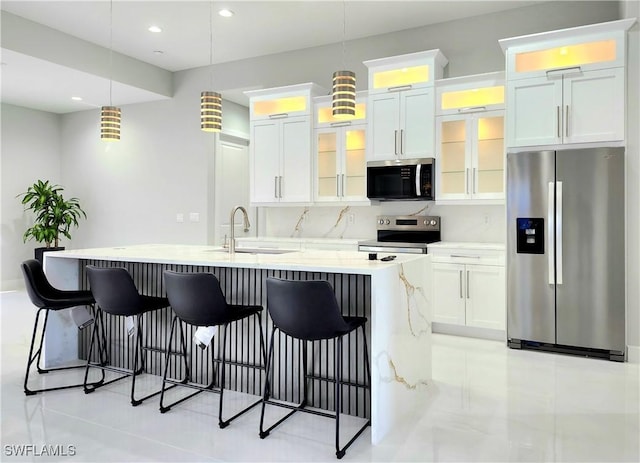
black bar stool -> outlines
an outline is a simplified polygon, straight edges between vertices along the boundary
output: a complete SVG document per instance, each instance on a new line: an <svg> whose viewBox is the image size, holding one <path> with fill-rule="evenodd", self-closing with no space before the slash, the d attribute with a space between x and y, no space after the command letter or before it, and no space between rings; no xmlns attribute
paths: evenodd
<svg viewBox="0 0 640 463"><path fill-rule="evenodd" d="M273 328L270 340L260 422L260 438L266 438L273 429L296 412L300 411L336 419L335 445L337 458L341 459L345 454L346 450L370 424L370 419L360 428L344 447L340 448L340 412L342 400L342 387L344 383L342 376L342 347L343 337L361 327L364 339L366 375L367 383L365 387L370 390L370 370L368 350L365 331L366 317L343 316L330 283L322 280L300 281L285 280L270 277L266 281L267 293L267 308L273 322ZM274 342L276 330L303 342L304 397L300 405L295 405L269 400L271 374L272 376ZM335 414L305 408L307 404L307 379L311 377L307 372L307 342L334 339L334 378L329 380L335 383L334 402ZM293 410L267 429L264 431L264 412L267 403Z"/></svg>
<svg viewBox="0 0 640 463"><path fill-rule="evenodd" d="M36 389L29 389L28 384L31 366L35 362L38 373L44 374L54 371L66 370L86 367L83 365L59 367L44 369L40 365L43 341L47 326L48 317L51 310L56 311L77 306L94 305L94 299L90 291L79 291L59 290L51 285L45 275L41 263L33 259L22 262L21 267L27 292L32 303L38 308L31 341L24 383L24 391L26 395L33 395L40 392L64 389L83 386L83 383L64 386ZM39 319L44 310L45 317L38 348L34 355L34 349Z"/></svg>
<svg viewBox="0 0 640 463"><path fill-rule="evenodd" d="M125 268L104 268L88 265L86 269L91 291L95 299L97 307L96 320L92 334L85 374L84 391L89 394L98 388L130 376L132 377L131 392L131 404L135 407L145 400L160 393L161 391L154 392L139 399L135 399L135 385L136 377L144 371L147 348L143 346L143 314L170 306L168 298L140 295L130 274ZM116 316L127 317L131 316L136 318L137 324L133 335L134 339L133 368L130 370L123 367L111 366L107 350L103 312ZM98 368L102 370L102 379L98 385L87 383L90 368ZM104 383L105 370L123 374ZM97 341L100 361L96 363L91 361L92 352ZM140 367L138 367L138 360L140 356Z"/></svg>
<svg viewBox="0 0 640 463"><path fill-rule="evenodd" d="M226 428L231 421L258 405L262 400L258 400L227 419L223 419L223 400L225 380L225 365L230 364L263 370L266 359L266 351L262 329L261 314L264 307L257 305L232 305L227 303L216 276L211 273L183 273L164 270L164 279L167 296L175 314L172 321L170 334L167 343L167 349L171 349L171 344L177 324L180 334L180 341L185 360L186 376L180 380L167 378L168 368L168 357L165 363L162 391L160 399L160 411L164 413L174 406L204 391L220 393L218 418L220 428ZM214 373L212 382L208 385L193 383L191 375L191 367L187 361L187 351L182 323L197 327L222 327L222 353L218 352L218 360L211 352L211 360ZM260 351L263 361L262 365L228 361L227 356L227 328L232 323L244 320L253 316L257 318L260 335ZM168 405L164 405L165 383L197 389L197 391ZM218 387L215 387L215 363L220 363Z"/></svg>

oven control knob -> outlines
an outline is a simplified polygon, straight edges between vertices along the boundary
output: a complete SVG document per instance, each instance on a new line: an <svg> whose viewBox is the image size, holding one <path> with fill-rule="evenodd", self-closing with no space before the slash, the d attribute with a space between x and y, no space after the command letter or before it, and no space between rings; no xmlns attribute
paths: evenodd
<svg viewBox="0 0 640 463"><path fill-rule="evenodd" d="M382 225L384 224L384 219L379 219L378 222L381 226Z"/></svg>
<svg viewBox="0 0 640 463"><path fill-rule="evenodd" d="M431 227L432 226L435 226L437 223L438 222L434 219L433 218L430 222Z"/></svg>
<svg viewBox="0 0 640 463"><path fill-rule="evenodd" d="M389 225L390 224L390 220L388 219L386 219L385 222L386 225Z"/></svg>
<svg viewBox="0 0 640 463"><path fill-rule="evenodd" d="M424 220L423 223L424 225L428 225L429 222L426 220Z"/></svg>

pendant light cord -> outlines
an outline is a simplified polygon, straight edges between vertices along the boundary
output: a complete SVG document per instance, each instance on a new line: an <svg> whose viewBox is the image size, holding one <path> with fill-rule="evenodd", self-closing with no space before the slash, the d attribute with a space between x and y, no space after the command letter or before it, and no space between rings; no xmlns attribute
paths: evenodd
<svg viewBox="0 0 640 463"><path fill-rule="evenodd" d="M113 26L112 28L113 22L113 0L110 0L110 23L109 27L110 31L109 42L109 81L110 79L109 88L109 98L110 106L113 106L112 97L113 58Z"/></svg>
<svg viewBox="0 0 640 463"><path fill-rule="evenodd" d="M210 76L211 88L213 91L213 72L212 68L213 62L213 9L213 1L209 1L209 20L210 38L209 36L210 52L209 58L210 66Z"/></svg>
<svg viewBox="0 0 640 463"><path fill-rule="evenodd" d="M346 46L345 42L346 36L346 0L343 0L343 24L342 45L342 68L346 70Z"/></svg>

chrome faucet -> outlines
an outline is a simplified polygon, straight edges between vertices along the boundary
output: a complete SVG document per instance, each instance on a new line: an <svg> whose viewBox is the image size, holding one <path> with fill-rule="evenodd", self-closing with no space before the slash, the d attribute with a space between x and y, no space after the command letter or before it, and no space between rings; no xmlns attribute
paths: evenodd
<svg viewBox="0 0 640 463"><path fill-rule="evenodd" d="M250 223L246 209L242 206L235 206L232 210L230 216L230 228L229 251L230 255L235 253L235 225L234 221L235 213L239 210L243 213L244 221L244 232L248 232L250 227Z"/></svg>

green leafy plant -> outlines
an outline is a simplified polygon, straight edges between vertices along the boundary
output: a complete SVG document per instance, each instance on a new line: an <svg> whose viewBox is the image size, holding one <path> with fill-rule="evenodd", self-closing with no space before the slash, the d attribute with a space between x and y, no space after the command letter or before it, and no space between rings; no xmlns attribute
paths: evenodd
<svg viewBox="0 0 640 463"><path fill-rule="evenodd" d="M38 242L45 243L47 248L58 247L61 235L71 240L70 231L72 226L78 227L78 220L87 215L82 209L77 198L65 200L61 193L63 189L60 185L52 184L48 181L39 180L18 196L26 210L31 210L35 215L35 224L26 230L23 236L25 242L30 239L34 239Z"/></svg>

